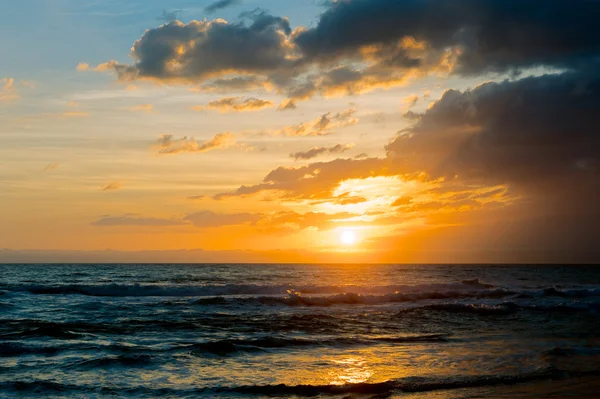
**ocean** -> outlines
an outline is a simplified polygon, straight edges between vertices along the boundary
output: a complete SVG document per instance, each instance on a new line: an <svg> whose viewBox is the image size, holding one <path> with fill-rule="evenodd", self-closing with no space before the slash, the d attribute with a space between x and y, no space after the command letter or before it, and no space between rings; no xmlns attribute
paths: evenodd
<svg viewBox="0 0 600 399"><path fill-rule="evenodd" d="M579 386L600 377L600 266L512 265L224 265L131 265L127 264L59 265L0 265L0 398L115 398L282 397L455 398L488 396L507 387L549 383L579 381Z"/></svg>

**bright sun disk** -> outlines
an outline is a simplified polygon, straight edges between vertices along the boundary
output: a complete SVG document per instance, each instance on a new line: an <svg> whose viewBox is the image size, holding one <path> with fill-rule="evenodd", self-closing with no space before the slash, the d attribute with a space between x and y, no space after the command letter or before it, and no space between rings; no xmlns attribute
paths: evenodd
<svg viewBox="0 0 600 399"><path fill-rule="evenodd" d="M340 241L345 245L351 245L355 243L356 241L356 236L354 232L350 230L344 230L341 235L340 237Z"/></svg>

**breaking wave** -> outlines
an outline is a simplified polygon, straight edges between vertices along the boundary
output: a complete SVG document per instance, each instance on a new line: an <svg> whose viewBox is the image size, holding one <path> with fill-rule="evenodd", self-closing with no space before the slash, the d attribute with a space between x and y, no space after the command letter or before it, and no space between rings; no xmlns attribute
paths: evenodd
<svg viewBox="0 0 600 399"><path fill-rule="evenodd" d="M73 395L78 394L98 394L128 396L136 395L148 397L169 396L206 396L210 397L219 396L282 396L315 397L321 395L389 395L402 392L411 393L505 385L511 385L550 379L557 380L575 376L582 377L599 375L600 370L595 370L590 372L568 373L556 368L549 367L527 374L501 375L461 376L443 378L411 377L375 383L360 383L340 385L251 385L224 387L210 387L186 389L165 388L159 389L144 387L128 387L124 388L66 384L49 381L22 381L0 382L0 392L41 393L49 394L56 393Z"/></svg>

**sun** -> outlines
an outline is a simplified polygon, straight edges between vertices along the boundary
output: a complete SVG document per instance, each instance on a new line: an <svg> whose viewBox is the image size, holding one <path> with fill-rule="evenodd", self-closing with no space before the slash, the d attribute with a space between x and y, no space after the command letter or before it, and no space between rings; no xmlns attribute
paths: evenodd
<svg viewBox="0 0 600 399"><path fill-rule="evenodd" d="M356 234L351 230L343 230L340 236L340 240L342 244L347 245L351 245L355 244L356 240Z"/></svg>

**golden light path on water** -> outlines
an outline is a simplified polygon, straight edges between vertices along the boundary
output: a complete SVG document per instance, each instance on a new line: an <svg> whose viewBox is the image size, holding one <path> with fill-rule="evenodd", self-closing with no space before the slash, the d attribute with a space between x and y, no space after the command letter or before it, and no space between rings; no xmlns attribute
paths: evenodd
<svg viewBox="0 0 600 399"><path fill-rule="evenodd" d="M372 377L374 372L370 367L368 361L363 357L350 357L340 360L333 360L333 363L337 364L343 367L343 372L330 371L330 375L332 378L330 384L335 385L355 384L367 382L371 376Z"/></svg>

